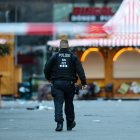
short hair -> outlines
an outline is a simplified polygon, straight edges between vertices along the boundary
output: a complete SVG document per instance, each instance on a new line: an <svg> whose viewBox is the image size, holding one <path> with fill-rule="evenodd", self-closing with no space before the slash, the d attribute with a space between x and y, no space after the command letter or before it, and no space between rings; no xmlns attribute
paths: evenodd
<svg viewBox="0 0 140 140"><path fill-rule="evenodd" d="M68 40L64 40L64 39L59 42L61 43L67 43L68 45Z"/></svg>

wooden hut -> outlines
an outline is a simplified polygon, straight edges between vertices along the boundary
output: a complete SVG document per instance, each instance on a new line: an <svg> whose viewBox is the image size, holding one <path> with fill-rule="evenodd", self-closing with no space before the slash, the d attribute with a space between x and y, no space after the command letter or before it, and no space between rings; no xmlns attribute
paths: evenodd
<svg viewBox="0 0 140 140"><path fill-rule="evenodd" d="M21 82L22 76L21 78L22 74L21 66L16 66L14 62L14 35L0 35L0 38L5 39L7 44L8 46L9 44L10 50L10 54L4 56L0 56L0 77L1 75L0 80L0 94L3 95L12 95L17 94L17 83L20 82Z"/></svg>

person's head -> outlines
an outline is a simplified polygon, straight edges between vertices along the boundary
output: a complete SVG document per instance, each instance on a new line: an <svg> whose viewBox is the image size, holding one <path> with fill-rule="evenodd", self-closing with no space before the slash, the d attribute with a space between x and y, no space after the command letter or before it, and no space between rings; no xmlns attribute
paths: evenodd
<svg viewBox="0 0 140 140"><path fill-rule="evenodd" d="M68 40L61 40L60 43L60 48L69 48Z"/></svg>

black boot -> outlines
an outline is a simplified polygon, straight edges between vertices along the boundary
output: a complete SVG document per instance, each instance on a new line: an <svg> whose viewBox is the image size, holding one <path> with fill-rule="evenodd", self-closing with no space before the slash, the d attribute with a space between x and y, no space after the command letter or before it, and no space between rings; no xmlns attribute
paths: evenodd
<svg viewBox="0 0 140 140"><path fill-rule="evenodd" d="M76 126L76 122L75 121L71 123L67 123L67 131L71 131L73 127L74 128Z"/></svg>
<svg viewBox="0 0 140 140"><path fill-rule="evenodd" d="M57 123L57 127L56 127L55 131L62 131L63 129L63 123Z"/></svg>

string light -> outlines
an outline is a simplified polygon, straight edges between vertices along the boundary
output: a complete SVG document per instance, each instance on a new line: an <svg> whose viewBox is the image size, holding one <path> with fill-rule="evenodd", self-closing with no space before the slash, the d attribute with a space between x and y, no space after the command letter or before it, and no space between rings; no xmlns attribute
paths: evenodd
<svg viewBox="0 0 140 140"><path fill-rule="evenodd" d="M99 49L97 48L90 48L86 50L83 54L81 58L81 62L84 62L87 56L90 52L99 52Z"/></svg>
<svg viewBox="0 0 140 140"><path fill-rule="evenodd" d="M115 55L113 58L113 61L116 61L119 56L123 53L127 51L135 51L139 53L140 53L140 49L127 48L122 48L124 49L119 50Z"/></svg>

